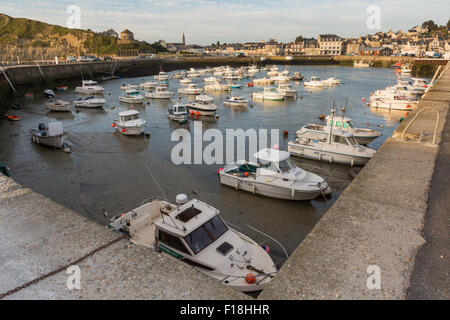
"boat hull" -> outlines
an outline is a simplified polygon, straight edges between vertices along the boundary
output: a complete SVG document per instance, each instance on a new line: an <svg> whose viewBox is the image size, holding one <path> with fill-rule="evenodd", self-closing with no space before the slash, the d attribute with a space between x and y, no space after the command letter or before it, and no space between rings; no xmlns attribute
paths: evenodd
<svg viewBox="0 0 450 320"><path fill-rule="evenodd" d="M64 147L67 142L67 138L64 132L62 135L50 136L41 136L37 134L37 131L33 130L30 131L32 141L38 144L46 145L47 146L61 149Z"/></svg>
<svg viewBox="0 0 450 320"><path fill-rule="evenodd" d="M142 135L144 133L145 129L145 124L144 124L140 126L135 126L131 127L127 126L123 126L117 125L115 129L123 135L130 136ZM122 132L123 129L125 129L125 132Z"/></svg>
<svg viewBox="0 0 450 320"><path fill-rule="evenodd" d="M145 97L139 98L129 98L124 96L120 96L119 99L120 102L134 104L140 104L144 103L145 99Z"/></svg>

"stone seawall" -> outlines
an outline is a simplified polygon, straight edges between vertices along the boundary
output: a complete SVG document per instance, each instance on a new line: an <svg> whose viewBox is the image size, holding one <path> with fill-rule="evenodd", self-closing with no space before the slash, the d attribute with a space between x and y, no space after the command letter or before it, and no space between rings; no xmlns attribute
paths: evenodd
<svg viewBox="0 0 450 320"><path fill-rule="evenodd" d="M12 91L3 73L0 73L0 116L4 115L9 107L12 97Z"/></svg>

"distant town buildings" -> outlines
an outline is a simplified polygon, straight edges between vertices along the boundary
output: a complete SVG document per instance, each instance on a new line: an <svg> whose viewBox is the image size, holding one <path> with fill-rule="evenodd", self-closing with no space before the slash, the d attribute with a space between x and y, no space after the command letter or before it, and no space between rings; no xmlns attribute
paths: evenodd
<svg viewBox="0 0 450 320"><path fill-rule="evenodd" d="M120 38L118 41L119 44L129 44L138 42L134 39L134 34L130 31L127 28L120 33Z"/></svg>
<svg viewBox="0 0 450 320"><path fill-rule="evenodd" d="M320 55L341 55L343 50L343 39L340 37L336 35L332 34L320 34L318 37L318 42L320 50Z"/></svg>

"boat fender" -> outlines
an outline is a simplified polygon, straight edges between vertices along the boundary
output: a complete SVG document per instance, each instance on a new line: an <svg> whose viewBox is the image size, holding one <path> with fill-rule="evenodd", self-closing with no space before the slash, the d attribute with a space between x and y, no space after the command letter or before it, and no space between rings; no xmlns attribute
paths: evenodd
<svg viewBox="0 0 450 320"><path fill-rule="evenodd" d="M40 123L38 126L38 129L41 130L45 130L46 128L45 124L44 123Z"/></svg>
<svg viewBox="0 0 450 320"><path fill-rule="evenodd" d="M245 279L248 284L252 284L256 282L256 278L255 275L251 274L247 274L245 277Z"/></svg>
<svg viewBox="0 0 450 320"><path fill-rule="evenodd" d="M266 252L267 253L271 252L270 251L270 249L268 245L263 245L262 247Z"/></svg>
<svg viewBox="0 0 450 320"><path fill-rule="evenodd" d="M244 172L244 176L247 177L249 176L249 172Z"/></svg>

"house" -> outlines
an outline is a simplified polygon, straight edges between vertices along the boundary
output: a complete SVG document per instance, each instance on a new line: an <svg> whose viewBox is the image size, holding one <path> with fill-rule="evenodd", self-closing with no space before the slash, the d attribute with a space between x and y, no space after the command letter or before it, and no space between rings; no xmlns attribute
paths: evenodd
<svg viewBox="0 0 450 320"><path fill-rule="evenodd" d="M130 31L127 28L120 33L120 39L118 40L118 44L130 44L138 42L134 39L134 34Z"/></svg>
<svg viewBox="0 0 450 320"><path fill-rule="evenodd" d="M314 39L304 40L304 54L307 55L315 56L316 55L320 55L320 47L318 41Z"/></svg>
<svg viewBox="0 0 450 320"><path fill-rule="evenodd" d="M286 54L289 55L304 55L304 41L299 41L301 42L291 42L286 45Z"/></svg>
<svg viewBox="0 0 450 320"><path fill-rule="evenodd" d="M268 40L270 41L266 42L264 47L265 55L270 56L279 56L284 54L284 45L276 42L275 40Z"/></svg>
<svg viewBox="0 0 450 320"><path fill-rule="evenodd" d="M343 39L340 37L336 35L332 34L322 34L318 36L318 40L320 51L320 55L340 55L342 54L343 46Z"/></svg>
<svg viewBox="0 0 450 320"><path fill-rule="evenodd" d="M428 44L428 51L441 52L441 53L444 52L445 40L443 36L439 33L434 36L434 37Z"/></svg>
<svg viewBox="0 0 450 320"><path fill-rule="evenodd" d="M360 51L360 55L363 56L389 56L393 54L393 50L391 48L385 47L365 47Z"/></svg>
<svg viewBox="0 0 450 320"><path fill-rule="evenodd" d="M344 41L343 48L343 54L348 55L359 55L360 52L363 47L364 49L364 44L356 39L347 39Z"/></svg>
<svg viewBox="0 0 450 320"><path fill-rule="evenodd" d="M182 42L180 43L167 43L166 46L167 49L172 52L176 52L181 51L185 49L186 49L186 42L184 33L183 32L182 38Z"/></svg>

